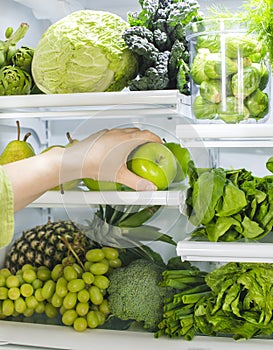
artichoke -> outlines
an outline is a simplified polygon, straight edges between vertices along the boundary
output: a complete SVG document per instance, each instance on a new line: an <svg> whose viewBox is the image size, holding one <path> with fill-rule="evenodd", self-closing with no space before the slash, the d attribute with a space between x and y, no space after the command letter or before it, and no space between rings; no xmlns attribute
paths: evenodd
<svg viewBox="0 0 273 350"><path fill-rule="evenodd" d="M25 46L21 46L21 47L17 49L13 57L12 56L12 61L13 65L18 67L22 69L28 73L31 74L31 66L34 53L34 49L30 47Z"/></svg>
<svg viewBox="0 0 273 350"><path fill-rule="evenodd" d="M259 89L256 89L251 95L246 98L245 103L245 104L248 109L250 113L250 116L254 118L259 119L263 118L268 112L269 108L269 101L268 94L263 92Z"/></svg>
<svg viewBox="0 0 273 350"><path fill-rule="evenodd" d="M0 68L1 68L7 65L11 65L12 63L12 59L17 49L16 50L16 45L25 35L29 28L29 25L26 23L21 23L17 30L14 33L12 28L8 27L5 34L6 38L6 40L2 41L0 41Z"/></svg>
<svg viewBox="0 0 273 350"><path fill-rule="evenodd" d="M22 69L8 65L9 66L5 66L0 69L0 95L19 95L30 94L32 86L32 79L30 75Z"/></svg>
<svg viewBox="0 0 273 350"><path fill-rule="evenodd" d="M245 67L242 71L237 73L233 75L231 83L233 94L238 98L243 98L243 99L248 96L252 93L259 87L261 80L261 76L259 70L253 66L248 66L250 67Z"/></svg>
<svg viewBox="0 0 273 350"><path fill-rule="evenodd" d="M217 104L211 103L205 100L202 96L198 95L195 99L192 106L194 115L198 119L214 119L217 115Z"/></svg>

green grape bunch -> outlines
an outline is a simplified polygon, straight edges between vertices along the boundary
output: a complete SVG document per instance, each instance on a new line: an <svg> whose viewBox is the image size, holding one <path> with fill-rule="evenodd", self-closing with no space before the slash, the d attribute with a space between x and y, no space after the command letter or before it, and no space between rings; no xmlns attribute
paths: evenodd
<svg viewBox="0 0 273 350"><path fill-rule="evenodd" d="M75 331L82 332L88 328L93 329L103 325L110 314L107 297L107 291L110 281L107 275L112 269L120 267L121 262L117 248L106 247L92 248L86 252L84 261L81 261L76 254L69 255L63 259L61 263L56 264L51 270L47 267L43 266L35 267L29 264L22 265L24 266L13 275L8 268L0 268L0 319L19 316L30 317L36 314L43 314L50 319L60 318L63 326L71 326Z"/></svg>

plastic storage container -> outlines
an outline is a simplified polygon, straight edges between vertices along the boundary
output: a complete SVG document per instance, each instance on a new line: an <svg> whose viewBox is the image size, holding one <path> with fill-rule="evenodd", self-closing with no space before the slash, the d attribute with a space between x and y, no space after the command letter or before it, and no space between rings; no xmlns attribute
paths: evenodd
<svg viewBox="0 0 273 350"><path fill-rule="evenodd" d="M238 20L230 19L215 19L200 21L187 26L187 39L189 43L190 55L191 112L193 120L198 123L258 123L267 121L269 116L269 107L271 79L271 72L266 50L254 35L248 33L245 25Z"/></svg>

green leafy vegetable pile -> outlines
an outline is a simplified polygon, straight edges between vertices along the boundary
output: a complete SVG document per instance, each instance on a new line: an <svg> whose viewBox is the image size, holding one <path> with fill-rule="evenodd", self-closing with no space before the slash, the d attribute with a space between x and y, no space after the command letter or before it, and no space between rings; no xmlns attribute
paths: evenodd
<svg viewBox="0 0 273 350"><path fill-rule="evenodd" d="M261 335L271 335L273 331L273 264L243 263L229 263L209 273L206 277L206 283L212 290L211 294L208 294L198 301L195 307L194 314L195 324L196 330L202 334L211 335L229 334L235 339L247 339Z"/></svg>
<svg viewBox="0 0 273 350"><path fill-rule="evenodd" d="M163 320L159 324L159 330L155 334L156 338L165 335L171 338L177 338L182 337L187 340L192 340L195 335L230 336L236 339L249 339L258 336L268 336L272 334L273 330L273 265L260 263L235 263L231 262L208 273L200 271L193 267L184 267L187 269L173 270L167 270L163 273L165 285L175 285L177 289L173 297L165 300Z"/></svg>
<svg viewBox="0 0 273 350"><path fill-rule="evenodd" d="M269 175L262 177L257 177L245 169L227 170L221 168L201 169L197 169L191 161L189 164L189 187L186 200L187 206L187 214L191 223L197 227L192 234L192 236L207 238L210 241L234 241L243 239L254 240L258 240L270 233L273 225L273 176ZM267 161L268 170L272 165L272 161Z"/></svg>
<svg viewBox="0 0 273 350"><path fill-rule="evenodd" d="M33 48L26 46L17 47L17 43L22 39L23 39L29 28L28 23L21 23L15 32L12 27L8 27L5 32L5 40L0 40L0 95L22 95L35 93L36 89L31 72L31 68L34 51Z"/></svg>
<svg viewBox="0 0 273 350"><path fill-rule="evenodd" d="M140 0L141 10L142 11L128 14L128 21L131 27L124 31L123 37L130 51L137 55L139 64L139 75L129 83L130 90L153 90L174 89L178 88L182 93L189 94L188 82L189 64L189 54L185 34L185 28L187 24L200 18L198 1L194 0Z"/></svg>
<svg viewBox="0 0 273 350"><path fill-rule="evenodd" d="M259 41L252 35L238 33L236 38L233 33L228 35L219 34L219 30L211 33L213 34L199 35L196 40L196 55L192 62L190 74L194 85L196 85L194 90L198 91L193 103L193 113L197 119L218 119L228 123L237 123L250 118L254 120L260 120L267 115L269 108L268 96L269 70L266 59L266 51Z"/></svg>

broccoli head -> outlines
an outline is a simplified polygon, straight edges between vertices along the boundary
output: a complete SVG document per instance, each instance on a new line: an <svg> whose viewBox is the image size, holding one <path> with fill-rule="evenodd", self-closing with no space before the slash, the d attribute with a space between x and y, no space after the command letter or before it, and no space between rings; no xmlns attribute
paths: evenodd
<svg viewBox="0 0 273 350"><path fill-rule="evenodd" d="M110 281L110 285L108 289L108 300L111 314L123 320L133 320L141 323L145 329L152 331L156 331L157 327L163 316L163 310L164 300L172 289L169 287L163 287L159 286L159 283L162 279L162 273L165 267L157 264L152 261L143 259L137 259L126 266L113 270L109 276Z"/></svg>

